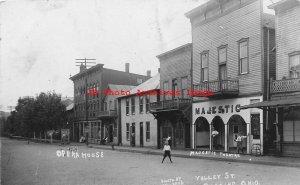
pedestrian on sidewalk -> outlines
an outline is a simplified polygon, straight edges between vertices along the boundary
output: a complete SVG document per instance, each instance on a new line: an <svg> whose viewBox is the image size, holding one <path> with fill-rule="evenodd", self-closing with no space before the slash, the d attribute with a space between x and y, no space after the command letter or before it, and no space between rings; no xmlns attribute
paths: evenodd
<svg viewBox="0 0 300 185"><path fill-rule="evenodd" d="M166 141L164 145L163 152L164 150L164 156L162 162L163 164L163 162L167 155L169 158L171 163L172 163L171 156L171 148L169 144L168 145L168 141Z"/></svg>

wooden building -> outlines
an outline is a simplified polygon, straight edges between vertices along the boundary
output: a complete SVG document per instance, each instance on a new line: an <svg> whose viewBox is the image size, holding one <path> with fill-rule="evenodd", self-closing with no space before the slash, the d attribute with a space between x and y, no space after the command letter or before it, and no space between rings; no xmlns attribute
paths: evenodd
<svg viewBox="0 0 300 185"><path fill-rule="evenodd" d="M193 56L192 54L192 80L194 92L210 92L193 96L192 121L192 148L196 148L206 150L217 150L225 152L236 152L236 148L237 144L235 140L239 134L248 137L242 141L246 153L251 153L253 145L258 145L261 154L263 152L263 134L266 116L261 109L253 109L241 110L240 107L249 103L260 102L264 100L267 89L264 85L267 81L269 75L266 72L266 66L269 69L274 69L275 61L275 54L270 52L275 45L274 28L274 16L264 14L262 8L262 2L259 0L225 0L217 1L211 0L206 3L192 10L185 14L190 20L192 29ZM213 138L211 133L215 129L219 134Z"/></svg>
<svg viewBox="0 0 300 185"><path fill-rule="evenodd" d="M192 44L186 44L184 45L159 55L157 57L160 61L160 100L154 103L150 103L150 110L157 120L158 124L157 136L158 148L163 147L163 142L169 137L171 138L170 143L172 148L189 148L191 140L190 134L191 128L191 98L188 94L188 92L191 88L191 60Z"/></svg>

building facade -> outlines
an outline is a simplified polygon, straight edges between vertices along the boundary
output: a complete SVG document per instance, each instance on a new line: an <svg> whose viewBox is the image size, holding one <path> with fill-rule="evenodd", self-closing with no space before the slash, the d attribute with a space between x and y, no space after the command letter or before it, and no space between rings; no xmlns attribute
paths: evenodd
<svg viewBox="0 0 300 185"><path fill-rule="evenodd" d="M123 146L142 147L157 147L157 121L154 116L150 112L150 102L157 102L159 97L158 95L160 74L157 75L143 83L131 90L129 94L121 97L117 99L119 99L121 115L120 118L121 138L122 138L121 142Z"/></svg>
<svg viewBox="0 0 300 185"><path fill-rule="evenodd" d="M206 150L217 150L225 152L236 152L237 143L235 141L239 134L247 137L241 142L246 153L251 153L253 145L257 144L262 154L263 152L263 141L264 121L266 117L261 109L256 109L240 110L241 106L263 101L267 90L264 86L267 80L267 76L265 70L267 59L272 67L275 63L275 54L270 52L275 45L274 38L274 17L263 14L261 1L257 0L239 0L215 1L211 0L185 14L190 19L192 30L193 55L192 66L193 92L198 92L193 96L192 117L192 148L196 148ZM215 130L219 133L214 138L211 133ZM265 38L268 32L268 39ZM203 95L203 92L209 93Z"/></svg>
<svg viewBox="0 0 300 185"><path fill-rule="evenodd" d="M88 69L82 65L80 67L80 72L70 78L74 84L74 121L72 124L72 133L73 137L72 140L78 142L81 136L89 137L89 142L98 143L102 136L106 136L105 135L104 129L102 135L99 135L99 131L105 125L102 125L102 111L104 111L105 105L103 101L104 95L104 89L107 88L108 84L115 84L130 85L135 86L145 81L150 78L150 76L134 74L129 72L129 65L130 64L126 63L125 68L125 72L104 68L102 64L98 64Z"/></svg>
<svg viewBox="0 0 300 185"><path fill-rule="evenodd" d="M171 138L170 142L171 148L190 148L191 136L190 138L191 124L191 97L188 93L191 88L191 70L192 44L186 44L157 56L160 62L160 101L154 103L150 103L150 108L151 112L155 117L158 123L158 128L157 132L158 136L158 148L162 147L165 140L169 137Z"/></svg>
<svg viewBox="0 0 300 185"><path fill-rule="evenodd" d="M276 148L277 153L284 156L295 156L300 157L300 2L296 0L282 0L277 3L268 7L275 10L276 22L276 56L277 60L276 67L276 78L273 79L270 84L271 94L271 101L266 104L271 110L271 112L274 118L273 122L276 128L275 136L275 142L277 143Z"/></svg>

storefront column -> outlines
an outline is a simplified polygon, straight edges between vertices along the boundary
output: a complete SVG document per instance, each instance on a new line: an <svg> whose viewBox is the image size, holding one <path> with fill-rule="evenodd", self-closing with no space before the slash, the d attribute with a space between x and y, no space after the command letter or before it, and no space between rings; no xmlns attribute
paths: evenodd
<svg viewBox="0 0 300 185"><path fill-rule="evenodd" d="M195 149L196 148L195 144L196 146L196 142L195 131L195 123L193 123L192 126L192 149Z"/></svg>
<svg viewBox="0 0 300 185"><path fill-rule="evenodd" d="M260 123L260 136L261 150L261 155L265 154L264 153L264 149L263 151L264 147L263 134L263 123Z"/></svg>
<svg viewBox="0 0 300 185"><path fill-rule="evenodd" d="M246 123L247 127L247 133L246 131L247 135L247 154L250 154L250 134L251 128L250 127L250 123Z"/></svg>
<svg viewBox="0 0 300 185"><path fill-rule="evenodd" d="M228 152L228 124L224 124L225 132L225 152Z"/></svg>
<svg viewBox="0 0 300 185"><path fill-rule="evenodd" d="M212 141L213 143L212 138L212 124L210 124L210 134L209 132L210 140L210 151L212 151L213 150L212 145L213 144Z"/></svg>

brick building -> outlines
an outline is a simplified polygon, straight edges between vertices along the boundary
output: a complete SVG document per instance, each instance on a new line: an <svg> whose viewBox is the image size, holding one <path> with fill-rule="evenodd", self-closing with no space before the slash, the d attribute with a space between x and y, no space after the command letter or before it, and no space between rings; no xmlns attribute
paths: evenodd
<svg viewBox="0 0 300 185"><path fill-rule="evenodd" d="M160 90L162 95L160 97L160 101L154 103L150 103L150 108L151 112L157 120L158 124L157 136L158 142L158 148L162 147L163 143L166 138L171 137L171 144L170 142L172 148L189 148L191 139L190 135L191 125L191 98L188 94L188 92L191 88L191 70L192 44L187 44L164 53L157 56L160 62Z"/></svg>
<svg viewBox="0 0 300 185"><path fill-rule="evenodd" d="M158 74L152 78L143 83L131 90L129 95L118 98L121 109L120 118L120 124L122 139L121 143L126 146L130 146L147 147L157 147L157 121L154 117L150 112L150 102L157 102L159 97L158 92L160 84L160 75Z"/></svg>
<svg viewBox="0 0 300 185"><path fill-rule="evenodd" d="M103 127L101 118L102 116L102 111L104 111L104 104L103 100L104 94L104 89L108 87L108 84L115 84L128 85L135 86L142 83L151 77L149 76L134 74L129 72L129 63L126 63L125 68L125 72L106 68L105 69L103 64L98 64L88 69L82 65L80 67L80 72L70 78L74 84L74 121L72 124L72 129L71 131L73 136L72 141L79 141L80 137L88 135L90 142L98 142L99 137L99 130Z"/></svg>
<svg viewBox="0 0 300 185"><path fill-rule="evenodd" d="M236 144L235 140L239 134L247 136L243 141L243 146L250 154L255 143L263 153L263 132L265 128L263 123L267 122L267 116L259 109L253 109L241 110L240 107L253 102L260 102L267 98L266 96L268 89L263 85L267 83L269 74L274 74L275 53L271 52L275 45L274 28L274 16L263 14L261 1L257 0L225 0L217 1L211 0L185 14L190 19L192 30L193 55L192 66L193 92L209 92L210 96L197 95L198 97L193 97L192 118L192 148L197 148L211 150L217 150L225 152L236 152ZM219 134L215 137L211 136L212 130L217 130Z"/></svg>

